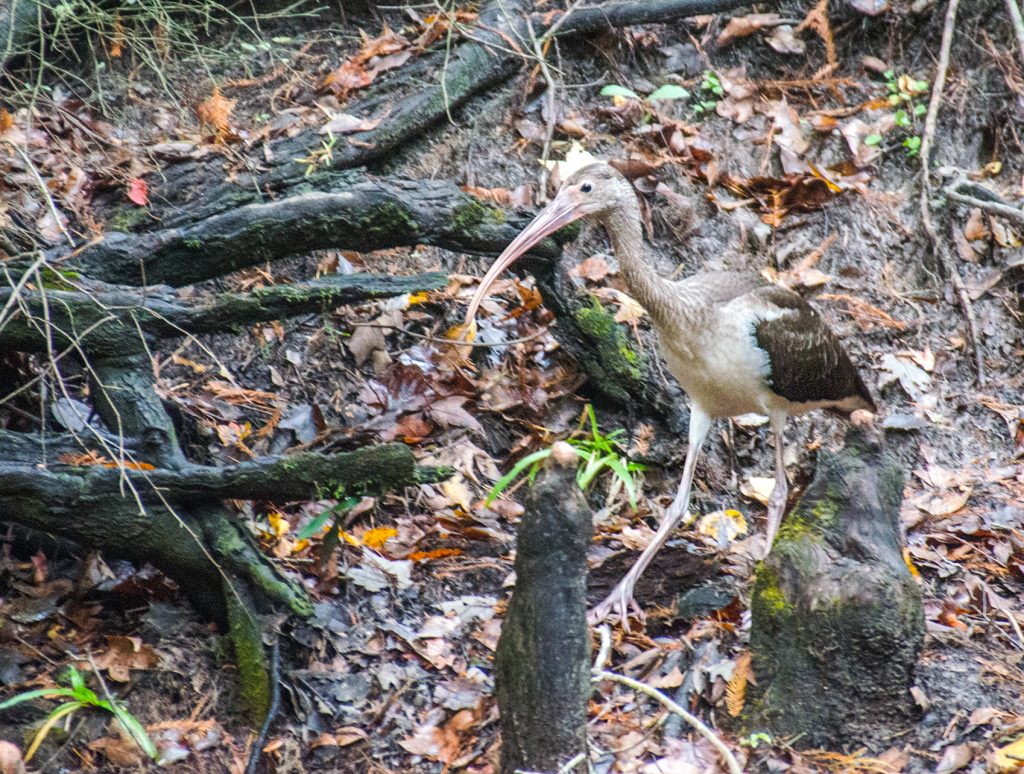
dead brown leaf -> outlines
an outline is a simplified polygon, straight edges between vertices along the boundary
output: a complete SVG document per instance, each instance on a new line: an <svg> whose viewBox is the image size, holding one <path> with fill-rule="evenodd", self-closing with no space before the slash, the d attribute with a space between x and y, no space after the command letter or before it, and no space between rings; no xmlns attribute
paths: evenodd
<svg viewBox="0 0 1024 774"><path fill-rule="evenodd" d="M572 275L591 282L600 282L608 275L610 270L604 257L599 255L595 255L588 258L572 268L569 272Z"/></svg>
<svg viewBox="0 0 1024 774"><path fill-rule="evenodd" d="M733 673L726 686L725 698L727 709L731 717L739 717L743 710L747 683L751 674L751 656L749 651L745 651L737 657Z"/></svg>
<svg viewBox="0 0 1024 774"><path fill-rule="evenodd" d="M139 637L131 636L107 635L107 650L95 657L94 662L97 668L107 671L110 679L119 682L129 682L131 669L141 670L154 668L158 662L159 658L155 650L150 646L144 643Z"/></svg>
<svg viewBox="0 0 1024 774"><path fill-rule="evenodd" d="M431 419L444 427L453 428L464 428L469 429L481 435L484 433L482 426L463 406L469 398L463 396L451 396L432 403L428 408L427 412Z"/></svg>
<svg viewBox="0 0 1024 774"><path fill-rule="evenodd" d="M980 208L972 208L969 213L968 220L964 229L964 235L967 240L972 241L984 241L989 239L991 234L985 222L985 218Z"/></svg>
<svg viewBox="0 0 1024 774"><path fill-rule="evenodd" d="M755 13L744 16L731 18L724 29L719 35L716 42L719 47L724 47L736 39L748 36L767 26L777 24L782 20L778 13Z"/></svg>
<svg viewBox="0 0 1024 774"><path fill-rule="evenodd" d="M346 99L351 92L363 88L371 83L379 73L399 67L412 56L410 40L392 31L385 25L380 36L371 39L362 31L363 42L359 51L324 78L320 85L321 90L329 90L341 100Z"/></svg>
<svg viewBox="0 0 1024 774"><path fill-rule="evenodd" d="M195 110L197 116L202 126L213 133L216 142L223 143L233 136L230 123L230 116L236 104L236 100L224 97L217 86L214 86L211 96L199 104Z"/></svg>
<svg viewBox="0 0 1024 774"><path fill-rule="evenodd" d="M145 760L145 755L136 743L130 739L120 736L108 736L92 741L86 746L90 749L102 753L111 763L117 766L137 768L142 766Z"/></svg>
<svg viewBox="0 0 1024 774"><path fill-rule="evenodd" d="M765 42L774 50L778 53L786 55L803 55L806 51L806 43L795 35L794 28L790 25L781 25L776 29L772 35L765 38Z"/></svg>

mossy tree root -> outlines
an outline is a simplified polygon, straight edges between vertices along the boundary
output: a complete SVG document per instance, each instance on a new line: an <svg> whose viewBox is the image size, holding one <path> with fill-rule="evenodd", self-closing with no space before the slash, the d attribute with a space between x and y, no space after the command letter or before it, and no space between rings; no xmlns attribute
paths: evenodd
<svg viewBox="0 0 1024 774"><path fill-rule="evenodd" d="M187 224L134 233L111 231L101 241L82 250L73 265L95 279L121 284L162 283L183 286L233 271L317 249L340 248L363 251L424 244L460 251L494 254L500 251L526 223L523 219L465 193L449 182L398 178L372 178L356 173L348 173L331 181L325 189L292 193L270 202L253 201ZM550 242L539 249L549 255L558 254Z"/></svg>
<svg viewBox="0 0 1024 774"><path fill-rule="evenodd" d="M913 684L915 665L923 643L924 622L921 592L903 560L899 515L903 481L902 469L865 430L850 428L845 449L835 455L822 453L814 480L780 530L771 554L759 568L752 596L751 650L757 682L745 721L750 730L800 736L800 744L845 750L870 741L880 732L910 721L916 710L909 691Z"/></svg>
<svg viewBox="0 0 1024 774"><path fill-rule="evenodd" d="M89 290L53 289L20 291L18 301L25 314L13 318L0 331L0 346L29 352L47 352L49 348L73 346L97 358L113 358L145 354L158 339L236 330L257 322L282 319L319 311L329 311L340 305L360 303L444 287L448 279L444 273L434 272L407 276L364 274L325 277L304 282L261 288L248 293L220 293L212 301L190 304L179 301L172 288L149 287L144 291L134 287L89 284ZM0 289L0 307L9 301L13 289Z"/></svg>
<svg viewBox="0 0 1024 774"><path fill-rule="evenodd" d="M0 462L0 498L29 492L40 497L49 492L54 504L71 509L80 504L120 495L126 486L137 489L142 503L174 503L187 505L225 499L272 499L282 502L390 492L428 480L438 480L447 474L447 469L419 468L410 449L404 444L393 443L364 447L355 451L332 453L306 452L290 455L262 457L254 460L218 467L205 466L187 462L168 468L123 469L114 465L75 465L52 461L46 467L22 460L20 448L17 463ZM6 460L7 440L21 434L0 431L0 458ZM22 446L23 435L14 445ZM98 454L104 454L104 449L96 447Z"/></svg>
<svg viewBox="0 0 1024 774"><path fill-rule="evenodd" d="M577 486L573 469L549 467L531 488L517 538L516 587L503 626L495 658L496 691L501 718L502 742L500 772L507 774L520 770L556 771L579 753L586 751L587 700L590 693L590 641L586 618L586 554L592 535L592 514Z"/></svg>
<svg viewBox="0 0 1024 774"><path fill-rule="evenodd" d="M624 407L636 415L661 420L675 433L685 435L688 418L686 397L676 383L665 378L656 368L656 359L641 354L630 330L625 326L616 322L613 315L596 298L573 285L563 262L531 260L523 262L523 268L533 272L545 303L559 321L554 333L559 342L587 374L589 387L598 397L618 406Z"/></svg>

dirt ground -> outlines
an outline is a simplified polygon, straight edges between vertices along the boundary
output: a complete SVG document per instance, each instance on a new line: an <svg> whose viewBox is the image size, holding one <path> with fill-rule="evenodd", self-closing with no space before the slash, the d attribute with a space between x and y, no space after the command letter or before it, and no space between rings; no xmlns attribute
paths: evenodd
<svg viewBox="0 0 1024 774"><path fill-rule="evenodd" d="M918 673L919 721L831 751L798 751L799 740L743 738L731 730L725 692L747 650L749 585L765 527L759 479L772 474L772 446L767 427L751 419L716 428L697 474L695 513L739 512L746 526L730 540L712 527L679 534L638 589L648 626L615 640L613 667L666 691L722 731L750 771L984 771L1023 730L1024 432L1024 320L1021 225L958 206L937 190L932 204L973 301L988 380L978 385L965 320L921 230L919 205L920 160L904 142L924 129L912 106L926 101L939 47L944 3L914 14L906 2L874 19L834 1L828 27L803 26L809 4L786 1L773 22L720 44L730 16L624 30L559 44L551 55L560 81L551 156L563 159L573 139L598 158L627 160L649 208L649 257L666 274L725 268L766 272L808 295L843 339L877 398L887 441L907 469L902 515L909 553L925 599L927 638ZM484 508L491 484L525 454L578 431L591 392L555 340L530 279L504 279L485 306L481 337L526 342L477 352L474 379L454 385L431 342L400 331L438 337L458 322L487 260L428 247L363 255L337 250L293 258L183 291L198 295L308 278L324 272L446 270L453 278L444 292L269 324L155 352L160 384L192 459L214 463L301 445L342 450L379 439L409 442L422 463L453 465L452 481L362 502L345 516L341 547L320 563L321 536L298 540L297 532L334 502L237 504L269 555L304 582L318 603L312 620L287 624L283 647L284 707L267 746L276 772L492 772L498 751L491 662L508 596L522 488ZM237 713L235 674L225 638L196 616L160 574L11 529L0 553L0 697L51 683L67 662L98 670L181 771L242 771L253 735ZM155 143L208 143L194 111L218 83L230 100L234 150L242 153L260 133L325 120L323 77L384 29L416 28L417 22L399 9L380 14L266 20L259 47L237 33L213 39L222 56L200 68L194 55L165 59L160 82L128 57L109 60L101 91L55 83L39 113L86 110L111 142L72 142L74 126L44 121L52 137L34 150L49 181L72 168L96 179L111 157L133 177L151 168ZM932 157L943 180L969 175L1018 207L1024 199L1024 73L999 1L963 3ZM373 174L448 179L509 206L533 207L548 116L541 78L529 68L375 168ZM626 410L594 404L603 433L625 429L623 447L648 463L636 512L611 478L600 478L589 494L597 522L591 579L596 599L650 537L675 487L686 442L656 425L635 426ZM591 732L599 772L669 773L717 770L711 750L653 705L606 685L593 698ZM80 713L52 732L31 764L40 771L141 771L148 765L103 716ZM629 302L602 234L589 230L566 251L565 266L629 327L638 349L655 352L646 321ZM786 454L794 484L807 484L818 451L842 446L844 421L814 413L790 422ZM49 707L33 703L0 714L0 737L25 746ZM692 96L655 103L600 93L610 83L645 95L666 84L682 85ZM78 209L67 208L69 228L87 234L88 191L75 191ZM829 196L811 200L794 189L813 176L830 178ZM894 127L889 95L903 91L910 125ZM0 191L9 205L32 187L5 183ZM755 186L759 178L790 197L785 205ZM284 419L262 437L253 434L276 409ZM678 131L686 153L663 140ZM224 390L223 367L241 391Z"/></svg>

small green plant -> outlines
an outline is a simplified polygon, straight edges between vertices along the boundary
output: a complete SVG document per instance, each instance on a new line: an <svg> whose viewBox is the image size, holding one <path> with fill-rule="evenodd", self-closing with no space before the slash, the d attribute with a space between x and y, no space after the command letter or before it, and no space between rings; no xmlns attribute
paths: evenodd
<svg viewBox="0 0 1024 774"><path fill-rule="evenodd" d="M26 762L30 759L58 722L79 710L92 708L104 710L112 714L133 740L154 761L158 756L157 748L139 721L127 710L112 699L108 700L101 700L95 692L87 687L81 674L72 666L68 666L67 677L70 687L58 687L33 690L18 694L0 704L0 711L37 698L65 699L64 703L60 704L51 711L35 734L25 754Z"/></svg>
<svg viewBox="0 0 1024 774"><path fill-rule="evenodd" d="M719 99L725 95L724 87L722 85L719 77L714 71L706 70L703 74L700 87L701 93L699 101L693 107L694 111L698 116L715 110Z"/></svg>
<svg viewBox="0 0 1024 774"><path fill-rule="evenodd" d="M600 95L615 98L633 100L649 105L661 101L689 100L695 96L688 90L675 84L663 84L645 97L626 87L615 84L609 84L602 88ZM695 114L700 115L713 111L716 107L719 99L726 94L718 75L714 71L708 70L703 73L700 90L692 107ZM644 118L649 118L650 112Z"/></svg>
<svg viewBox="0 0 1024 774"><path fill-rule="evenodd" d="M619 441L624 434L622 428L603 435L597 424L595 413L591 405L586 404L581 424L589 422L589 433L588 437L567 439L567 443L572 446L580 461L576 476L577 483L581 490L587 490L602 470L609 470L622 485L633 508L637 508L637 475L643 471L644 466L629 460L620 450ZM534 452L519 460L507 474L498 480L488 495L485 504L489 504L523 473L527 472L528 480L533 480L542 462L552 454L551 447Z"/></svg>
<svg viewBox="0 0 1024 774"><path fill-rule="evenodd" d="M749 747L755 750L761 743L770 744L774 743L769 733L762 732L755 732L740 741L740 745Z"/></svg>
<svg viewBox="0 0 1024 774"><path fill-rule="evenodd" d="M889 70L884 73L886 81L887 103L895 109L893 116L896 126L902 131L903 137L901 146L908 157L918 156L921 145L921 138L917 133L917 124L927 111L927 107L921 99L928 93L930 87L927 81L917 80L906 74L897 77L894 70ZM864 138L864 145L877 146L882 142L882 134L874 133Z"/></svg>
<svg viewBox="0 0 1024 774"><path fill-rule="evenodd" d="M321 141L321 148L312 150L307 156L293 159L299 163L306 164L305 177L309 177L315 173L319 167L329 167L333 161L333 152L337 139L333 133L329 129L327 135L327 139Z"/></svg>
<svg viewBox="0 0 1024 774"><path fill-rule="evenodd" d="M339 500L334 506L326 509L303 527L296 535L296 540L307 540L320 533L329 520L333 519L332 533L339 531L341 517L361 502L359 497L347 497Z"/></svg>

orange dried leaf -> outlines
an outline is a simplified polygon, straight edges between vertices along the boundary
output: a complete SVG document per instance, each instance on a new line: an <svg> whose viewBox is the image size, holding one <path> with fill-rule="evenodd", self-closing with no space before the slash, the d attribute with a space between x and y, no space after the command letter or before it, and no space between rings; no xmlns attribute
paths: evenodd
<svg viewBox="0 0 1024 774"><path fill-rule="evenodd" d="M230 116L237 101L223 96L218 87L214 86L211 96L195 107L197 116L203 126L212 130L218 142L223 142L230 133Z"/></svg>
<svg viewBox="0 0 1024 774"><path fill-rule="evenodd" d="M123 44L125 39L123 22L120 13L115 13L113 25L113 31L110 48L108 53L113 58L117 58L121 56L123 52Z"/></svg>
<svg viewBox="0 0 1024 774"><path fill-rule="evenodd" d="M144 462L128 460L121 461L105 461L100 463L103 467L108 468L143 471L156 470L154 465Z"/></svg>
<svg viewBox="0 0 1024 774"><path fill-rule="evenodd" d="M415 562L424 562L454 556L459 556L463 553L460 549L450 548L441 548L429 551L416 551L409 554L406 558Z"/></svg>
<svg viewBox="0 0 1024 774"><path fill-rule="evenodd" d="M387 541L398 535L398 530L390 527L378 527L369 530L361 536L363 544L372 549L381 549L385 545Z"/></svg>
<svg viewBox="0 0 1024 774"><path fill-rule="evenodd" d="M747 650L737 657L733 673L726 686L725 697L727 709L731 717L738 717L742 712L745 701L746 686L751 672L751 655Z"/></svg>
<svg viewBox="0 0 1024 774"><path fill-rule="evenodd" d="M0 134L4 133L9 130L14 126L14 119L12 114L5 109L0 108Z"/></svg>

